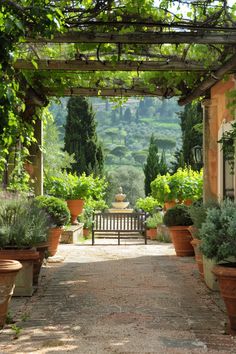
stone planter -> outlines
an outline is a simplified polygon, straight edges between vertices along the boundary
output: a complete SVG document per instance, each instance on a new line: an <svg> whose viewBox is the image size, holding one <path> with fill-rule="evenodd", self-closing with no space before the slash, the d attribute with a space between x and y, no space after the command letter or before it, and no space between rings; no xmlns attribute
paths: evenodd
<svg viewBox="0 0 236 354"><path fill-rule="evenodd" d="M214 267L216 266L216 261L212 259L209 259L203 255L203 265L204 279L207 286L210 290L215 291L219 291L219 286L216 275L212 272Z"/></svg>
<svg viewBox="0 0 236 354"><path fill-rule="evenodd" d="M33 285L36 286L38 285L39 278L40 272L43 262L44 258L45 258L45 254L48 250L48 243L44 243L44 244L39 245L38 244L36 249L38 253L39 251L39 258L36 260L35 260L33 268Z"/></svg>
<svg viewBox="0 0 236 354"><path fill-rule="evenodd" d="M12 260L0 260L0 328L2 328L5 324L6 319L8 310L8 306L14 289L15 284L15 279L22 266L20 262Z"/></svg>
<svg viewBox="0 0 236 354"><path fill-rule="evenodd" d="M78 224L78 222L77 217L82 213L84 204L84 200L80 199L77 199L73 200L67 200L67 204L70 211L71 217L71 224L74 225Z"/></svg>
<svg viewBox="0 0 236 354"><path fill-rule="evenodd" d="M19 261L22 265L22 268L17 275L15 281L15 288L12 296L32 296L34 290L33 285L33 270L34 262L38 260L40 254L34 249L4 249L0 251L0 259L15 260Z"/></svg>
<svg viewBox="0 0 236 354"><path fill-rule="evenodd" d="M233 268L230 264L221 264L223 265L218 265L213 268L213 272L219 281L219 286L221 295L225 303L229 319L230 327L232 330L236 331L236 265L235 263Z"/></svg>
<svg viewBox="0 0 236 354"><path fill-rule="evenodd" d="M175 248L176 255L181 257L192 256L194 255L194 250L190 242L191 240L191 235L188 229L188 226L172 226L167 228L169 228L169 229L172 241Z"/></svg>

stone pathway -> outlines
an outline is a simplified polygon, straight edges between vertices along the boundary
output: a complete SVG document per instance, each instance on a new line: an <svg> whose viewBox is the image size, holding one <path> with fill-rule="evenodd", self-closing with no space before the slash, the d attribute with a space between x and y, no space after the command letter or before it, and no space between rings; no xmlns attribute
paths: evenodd
<svg viewBox="0 0 236 354"><path fill-rule="evenodd" d="M210 292L200 279L193 258L176 258L171 244L160 244L153 242L145 246L137 240L127 242L123 241L121 246L116 245L117 240L112 241L96 240L95 247L89 244L79 245L61 245L58 254L66 258L63 263L50 263L43 268L40 287L32 298L13 298L9 309L16 320L15 327L9 324L0 333L0 354L11 353L17 354L24 353L56 354L69 353L89 354L152 353L165 354L236 353L236 338L225 333L225 323L227 319L222 302L218 294ZM19 330L18 339L13 339Z"/></svg>

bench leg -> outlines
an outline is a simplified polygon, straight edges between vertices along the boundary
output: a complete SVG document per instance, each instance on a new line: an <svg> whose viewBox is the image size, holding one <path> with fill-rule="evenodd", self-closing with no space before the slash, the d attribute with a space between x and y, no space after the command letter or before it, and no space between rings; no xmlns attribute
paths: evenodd
<svg viewBox="0 0 236 354"><path fill-rule="evenodd" d="M95 242L95 238L94 231L92 231L92 244L93 246Z"/></svg>
<svg viewBox="0 0 236 354"><path fill-rule="evenodd" d="M118 232L118 245L120 245L120 232Z"/></svg>

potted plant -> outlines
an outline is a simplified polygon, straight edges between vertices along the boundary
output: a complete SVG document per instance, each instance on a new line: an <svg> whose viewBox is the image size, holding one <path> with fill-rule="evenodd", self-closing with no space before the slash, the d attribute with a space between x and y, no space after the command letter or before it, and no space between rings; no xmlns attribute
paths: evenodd
<svg viewBox="0 0 236 354"><path fill-rule="evenodd" d="M188 207L182 204L179 204L167 210L163 218L163 222L168 228L170 232L171 238L174 245L177 256L190 256L194 255L194 251L192 246L190 242L191 240L191 235L188 229L189 226L192 225L192 221L188 213Z"/></svg>
<svg viewBox="0 0 236 354"><path fill-rule="evenodd" d="M153 199L154 197L162 207L163 206L165 205L165 209L169 209L168 208L173 206L176 204L175 197L175 191L172 185L171 184L171 176L168 172L166 175L158 175L155 180L151 182L151 187Z"/></svg>
<svg viewBox="0 0 236 354"><path fill-rule="evenodd" d="M193 222L193 225L189 226L189 230L192 236L192 240L191 243L194 249L195 257L198 267L199 272L202 278L204 277L203 256L203 255L200 248L201 242L201 237L200 232L199 232L203 223L205 222L207 214L207 210L212 207L217 207L218 203L213 201L211 202L204 203L202 202L204 201L200 200L195 202L188 208L188 212Z"/></svg>
<svg viewBox="0 0 236 354"><path fill-rule="evenodd" d="M140 210L140 209L147 213L153 214L157 209L158 208L160 208L160 204L158 200L157 200L151 196L147 196L146 198L139 198L136 202L136 206L135 204L136 209Z"/></svg>
<svg viewBox="0 0 236 354"><path fill-rule="evenodd" d="M203 188L203 176L202 171L198 172L193 170L189 167L186 166L185 168L179 168L176 173L171 176L170 183L171 187L175 194L175 199L177 199L179 203L183 203L187 205L191 205L193 201L197 200L202 198Z"/></svg>
<svg viewBox="0 0 236 354"><path fill-rule="evenodd" d="M14 296L31 296L33 292L33 269L34 263L39 259L39 254L35 248L39 244L47 240L47 236L49 224L47 215L32 202L22 199L17 200L13 200L1 201L0 210L0 259L11 259L20 261L23 266L16 278L16 286L14 292Z"/></svg>
<svg viewBox="0 0 236 354"><path fill-rule="evenodd" d="M146 220L146 233L147 237L153 240L157 238L157 226L162 224L163 220L163 217L161 213L156 213L154 214L149 216Z"/></svg>
<svg viewBox="0 0 236 354"><path fill-rule="evenodd" d="M104 178L93 177L93 175L87 176L84 174L78 176L74 174L64 172L58 177L51 177L48 179L46 181L45 187L47 194L60 198L65 199L71 214L71 223L76 225L78 222L77 218L82 212L85 199L92 198L97 200L101 199L104 195L107 184Z"/></svg>
<svg viewBox="0 0 236 354"><path fill-rule="evenodd" d="M93 221L93 212L94 212L93 208L88 205L87 204L84 208L83 212L79 217L80 222L83 223L83 235L86 239L88 237L92 227Z"/></svg>
<svg viewBox="0 0 236 354"><path fill-rule="evenodd" d="M231 329L236 330L236 250L236 204L228 200L226 200L221 203L219 207L212 208L208 210L205 222L202 225L200 232L202 239L201 250L206 257L213 260L216 264L213 269L213 272L218 279L221 294L224 300L229 318L230 325Z"/></svg>
<svg viewBox="0 0 236 354"><path fill-rule="evenodd" d="M36 205L41 209L48 215L49 221L51 226L49 230L48 241L48 250L50 255L53 256L56 254L63 226L69 222L70 218L70 213L68 208L66 202L58 198L51 196L37 196L35 200Z"/></svg>

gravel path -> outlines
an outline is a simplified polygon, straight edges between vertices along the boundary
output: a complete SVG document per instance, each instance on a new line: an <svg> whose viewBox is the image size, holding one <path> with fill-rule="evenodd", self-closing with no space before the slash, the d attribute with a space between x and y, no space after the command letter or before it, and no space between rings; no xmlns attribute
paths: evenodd
<svg viewBox="0 0 236 354"><path fill-rule="evenodd" d="M176 258L172 245L153 242L145 245L137 240L127 242L123 241L121 246L117 246L116 241L100 239L94 247L89 244L79 245L60 245L59 254L65 258L63 263L49 263L42 269L41 286L31 298L13 298L9 309L16 320L15 332L9 324L0 333L0 354L11 353L17 354L24 353L56 354L69 353L89 354L138 353L178 354L205 353L236 353L236 338L225 333L225 323L227 319L222 302L218 294L210 292L200 279L193 258ZM18 339L13 339L18 327L20 331Z"/></svg>

